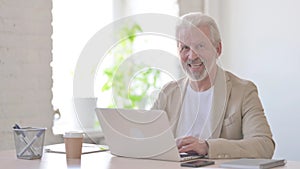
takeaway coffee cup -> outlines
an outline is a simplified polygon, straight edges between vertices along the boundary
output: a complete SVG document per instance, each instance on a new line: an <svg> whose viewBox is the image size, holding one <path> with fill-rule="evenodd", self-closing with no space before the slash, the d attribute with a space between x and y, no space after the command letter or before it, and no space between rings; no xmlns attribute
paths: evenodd
<svg viewBox="0 0 300 169"><path fill-rule="evenodd" d="M80 159L81 157L82 149L83 137L83 133L79 132L66 132L64 136L65 147L66 151L66 157L69 158L75 158Z"/></svg>

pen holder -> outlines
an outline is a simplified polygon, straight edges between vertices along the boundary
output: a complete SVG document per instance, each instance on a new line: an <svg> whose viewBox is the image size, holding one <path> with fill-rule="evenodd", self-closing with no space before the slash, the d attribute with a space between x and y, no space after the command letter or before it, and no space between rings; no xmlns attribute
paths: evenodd
<svg viewBox="0 0 300 169"><path fill-rule="evenodd" d="M35 128L29 127L27 128L13 129L14 133L14 135L15 145L17 158L22 159L39 159L41 158L43 153L44 137L46 128Z"/></svg>

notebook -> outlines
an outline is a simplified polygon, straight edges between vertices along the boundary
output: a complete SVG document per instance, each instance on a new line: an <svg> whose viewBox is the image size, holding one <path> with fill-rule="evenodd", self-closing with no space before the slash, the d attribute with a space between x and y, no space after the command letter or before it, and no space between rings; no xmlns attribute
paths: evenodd
<svg viewBox="0 0 300 169"><path fill-rule="evenodd" d="M279 166L282 166L286 164L286 160L282 159L281 160L267 159L240 159L236 160L227 162L221 164L220 167L226 168L239 169L267 169Z"/></svg>
<svg viewBox="0 0 300 169"><path fill-rule="evenodd" d="M205 157L202 155L191 155L183 154L181 157L177 147L173 134L170 127L167 115L164 111L160 110L142 110L120 109L96 108L96 113L100 123L106 142L109 147L110 151L113 155L125 157L138 158L155 159L159 160L176 161L183 161L195 159Z"/></svg>
<svg viewBox="0 0 300 169"><path fill-rule="evenodd" d="M104 145L92 144L87 143L83 143L82 148L82 154L87 154L96 152L109 151L108 146ZM59 143L61 144L57 144L49 145L45 147L45 151L51 153L59 153L64 154L66 153L65 148L65 144L63 143Z"/></svg>

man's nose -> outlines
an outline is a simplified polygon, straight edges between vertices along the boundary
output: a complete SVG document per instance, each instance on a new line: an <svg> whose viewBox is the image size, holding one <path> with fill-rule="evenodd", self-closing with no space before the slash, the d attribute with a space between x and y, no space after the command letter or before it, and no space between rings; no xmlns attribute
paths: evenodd
<svg viewBox="0 0 300 169"><path fill-rule="evenodd" d="M193 60L197 58L198 57L200 57L198 55L194 50L190 49L190 51L188 53L188 59Z"/></svg>

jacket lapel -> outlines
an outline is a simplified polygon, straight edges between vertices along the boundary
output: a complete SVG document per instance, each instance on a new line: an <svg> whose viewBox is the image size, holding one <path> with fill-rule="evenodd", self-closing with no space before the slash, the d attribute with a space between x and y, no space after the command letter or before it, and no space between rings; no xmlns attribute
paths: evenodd
<svg viewBox="0 0 300 169"><path fill-rule="evenodd" d="M227 104L231 89L232 86L230 81L228 77L225 72L220 68L218 68L217 76L216 77L214 87L214 91L212 105L210 115L210 120L204 131L208 131L207 132L206 138L219 138L220 136L221 131L226 110Z"/></svg>
<svg viewBox="0 0 300 169"><path fill-rule="evenodd" d="M179 90L177 90L178 94L176 95L180 97L180 99L173 104L176 104L171 106L174 107L178 106L177 107L176 109L175 107L175 114L176 114L174 119L172 120L171 121L171 127L174 134L175 135L176 135L176 131L177 129L178 123L182 109L183 104L186 91L187 87L187 86L189 83L189 79L186 77L182 79L181 80L178 84ZM178 104L180 105L177 106L177 104Z"/></svg>

